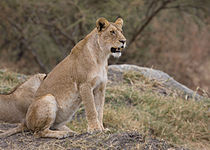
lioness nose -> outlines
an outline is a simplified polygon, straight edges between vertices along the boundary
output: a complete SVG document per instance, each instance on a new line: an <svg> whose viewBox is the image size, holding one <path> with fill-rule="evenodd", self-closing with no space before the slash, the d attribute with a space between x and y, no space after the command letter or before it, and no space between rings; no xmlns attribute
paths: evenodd
<svg viewBox="0 0 210 150"><path fill-rule="evenodd" d="M119 40L119 43L120 41L123 45L126 41L127 40Z"/></svg>

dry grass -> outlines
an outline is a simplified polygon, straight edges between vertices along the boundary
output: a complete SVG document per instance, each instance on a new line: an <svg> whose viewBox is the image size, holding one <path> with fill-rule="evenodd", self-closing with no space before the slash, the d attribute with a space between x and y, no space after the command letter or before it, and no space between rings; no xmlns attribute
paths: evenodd
<svg viewBox="0 0 210 150"><path fill-rule="evenodd" d="M104 126L108 128L113 132L132 130L138 131L146 135L150 135L164 139L174 144L182 145L191 148L202 149L210 147L209 140L210 140L209 131L209 122L210 112L208 111L210 107L210 98L200 102L196 102L192 100L185 100L173 95L166 96L162 95L157 92L153 90L159 84L155 81L150 81L137 73L125 73L124 78L125 82L121 85L109 86L107 87L106 96L106 102L104 112ZM84 120L80 121L74 120L69 125L71 128L81 132L85 131L86 127L86 123Z"/></svg>
<svg viewBox="0 0 210 150"><path fill-rule="evenodd" d="M0 70L0 94L2 93L6 93L8 92L16 86L21 83L28 78L24 75L12 72L10 72L6 70Z"/></svg>
<svg viewBox="0 0 210 150"><path fill-rule="evenodd" d="M209 116L207 104L203 102L197 103L190 101L185 101L181 99L177 99L162 97L154 93L148 92L138 95L136 90L129 87L124 88L124 93L120 90L116 89L112 89L117 94L112 97L109 97L113 104L106 105L105 111L104 122L108 127L112 127L116 130L136 130L146 134L151 134L158 137L162 138L177 144L191 143L196 144L200 144L204 145L208 143L209 139L208 128L208 120ZM118 99L119 96L122 99ZM116 105L113 103L119 103Z"/></svg>
<svg viewBox="0 0 210 150"><path fill-rule="evenodd" d="M106 102L104 110L104 126L110 129L112 133L130 131L137 131L147 136L157 137L157 138L166 140L174 144L185 146L194 149L207 149L210 147L209 140L210 140L209 131L210 124L209 123L210 114L209 110L210 106L210 99L208 99L198 102L191 100L185 100L173 95L174 94L164 95L160 94L157 89L161 87L161 83L157 83L156 81L151 81L143 77L139 73L124 73L124 83L108 86L106 92ZM84 117L84 109L82 106L75 116L75 119L68 124L71 129L80 133L86 133L87 123ZM17 79L17 74L2 72L1 70L0 75L0 85L4 85L10 88L20 82ZM54 149L63 149L63 147L59 147L59 144L54 143ZM71 141L71 144L78 144L78 142ZM81 144L85 145L84 140ZM47 146L45 143L44 147ZM174 91L169 91L170 93Z"/></svg>

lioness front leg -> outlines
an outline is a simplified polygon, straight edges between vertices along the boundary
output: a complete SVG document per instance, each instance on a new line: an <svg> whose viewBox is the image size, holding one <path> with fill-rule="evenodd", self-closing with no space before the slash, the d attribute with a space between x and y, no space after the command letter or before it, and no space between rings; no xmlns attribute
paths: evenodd
<svg viewBox="0 0 210 150"><path fill-rule="evenodd" d="M100 84L94 91L94 97L96 109L98 114L98 118L100 125L102 129L103 130L104 130L103 123L103 110L105 98L105 90L106 84L104 83Z"/></svg>
<svg viewBox="0 0 210 150"><path fill-rule="evenodd" d="M54 128L56 129L54 130L64 131L68 131L70 133L74 134L78 134L78 133L72 130L68 127L65 125L63 125L59 127Z"/></svg>
<svg viewBox="0 0 210 150"><path fill-rule="evenodd" d="M102 131L102 129L100 123L98 119L98 114L96 110L94 99L93 90L90 84L84 84L80 86L80 95L84 105L85 109L86 116L88 124L88 132L92 133L94 131Z"/></svg>

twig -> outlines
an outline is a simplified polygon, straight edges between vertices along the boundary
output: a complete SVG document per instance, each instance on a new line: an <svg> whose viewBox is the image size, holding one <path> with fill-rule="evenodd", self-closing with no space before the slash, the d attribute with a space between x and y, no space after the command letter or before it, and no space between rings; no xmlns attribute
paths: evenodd
<svg viewBox="0 0 210 150"><path fill-rule="evenodd" d="M50 27L55 29L56 30L67 39L74 45L76 45L76 42L73 40L75 39L73 39L61 29L56 25L54 24L50 24L39 21L39 23L37 21L36 24L39 24L46 26L44 27Z"/></svg>
<svg viewBox="0 0 210 150"><path fill-rule="evenodd" d="M175 5L177 6L164 7L164 9L175 9L186 8L190 8L199 9L205 12L206 12L206 9L204 7L191 5Z"/></svg>
<svg viewBox="0 0 210 150"><path fill-rule="evenodd" d="M14 23L9 19L7 19L5 18L9 24L16 28L18 32L19 31L20 32L22 39L23 40L21 40L24 45L31 53L34 58L34 59L37 63L38 64L39 64L41 70L45 71L43 72L48 72L48 70L39 58L38 55L35 50L30 47L28 43L28 41L25 37L20 26L19 26L15 23Z"/></svg>
<svg viewBox="0 0 210 150"><path fill-rule="evenodd" d="M158 13L170 3L174 1L177 1L175 0L166 0L162 1L161 7L160 5L159 8L157 8L147 19L146 17L144 22L137 32L136 31L134 35L131 39L129 45L130 46L134 43L142 32L152 20Z"/></svg>

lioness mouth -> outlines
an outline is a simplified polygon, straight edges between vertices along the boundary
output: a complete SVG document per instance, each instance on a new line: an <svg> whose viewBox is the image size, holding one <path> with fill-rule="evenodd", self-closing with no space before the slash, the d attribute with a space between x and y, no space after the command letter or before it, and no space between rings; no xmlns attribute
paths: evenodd
<svg viewBox="0 0 210 150"><path fill-rule="evenodd" d="M120 53L122 49L123 48L116 48L112 47L111 50L112 53Z"/></svg>

